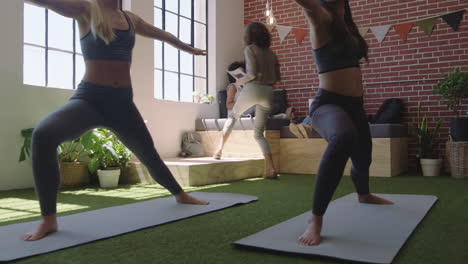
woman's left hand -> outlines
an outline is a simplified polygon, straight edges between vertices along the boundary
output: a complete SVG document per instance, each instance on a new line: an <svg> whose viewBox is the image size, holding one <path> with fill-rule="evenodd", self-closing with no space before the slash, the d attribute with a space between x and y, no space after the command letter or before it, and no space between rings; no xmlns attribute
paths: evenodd
<svg viewBox="0 0 468 264"><path fill-rule="evenodd" d="M192 49L192 53L193 55L197 55L206 56L207 55L207 51L206 50L196 49L198 48L194 48Z"/></svg>

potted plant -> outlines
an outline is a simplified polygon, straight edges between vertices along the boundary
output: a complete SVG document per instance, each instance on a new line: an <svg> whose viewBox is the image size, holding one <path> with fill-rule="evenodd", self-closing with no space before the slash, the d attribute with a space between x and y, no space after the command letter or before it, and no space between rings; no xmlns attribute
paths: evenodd
<svg viewBox="0 0 468 264"><path fill-rule="evenodd" d="M215 97L212 95L207 95L210 105L211 104L214 102Z"/></svg>
<svg viewBox="0 0 468 264"><path fill-rule="evenodd" d="M200 92L196 91L194 92L192 93L194 94L192 94L194 102L198 104L198 102L199 104L202 96L202 94Z"/></svg>
<svg viewBox="0 0 468 264"><path fill-rule="evenodd" d="M57 149L57 154L59 163L61 179L60 183L60 187L65 188L76 187L88 182L89 180L89 174L85 164L81 161L86 155L79 138L72 141L60 144ZM30 156L31 148L31 140L34 128L22 129L21 134L24 139L23 145L20 152L19 162L26 160L26 158Z"/></svg>
<svg viewBox="0 0 468 264"><path fill-rule="evenodd" d="M450 132L452 140L456 142L459 141L468 141L468 116L463 116L463 112L460 116L460 108L468 98L468 72L463 72L458 69L454 69L450 74L444 75L445 78L440 82L439 82L433 90L433 92L440 95L442 101L455 113L456 117L451 120L450 128Z"/></svg>
<svg viewBox="0 0 468 264"><path fill-rule="evenodd" d="M421 118L420 110L421 106L421 102L418 103L417 118L417 126L412 128L418 144L420 163L422 170L424 176L439 176L442 163L442 161L439 156L437 149L439 130L442 124L442 120L438 121L435 127L431 128L428 123L426 115Z"/></svg>
<svg viewBox="0 0 468 264"><path fill-rule="evenodd" d="M82 142L86 152L87 152L90 157L90 161L88 165L88 168L91 174L97 173L100 185L103 188L114 188L118 186L121 169L125 167L130 159L131 153L129 149L112 133L108 129L98 128L87 132L82 137Z"/></svg>

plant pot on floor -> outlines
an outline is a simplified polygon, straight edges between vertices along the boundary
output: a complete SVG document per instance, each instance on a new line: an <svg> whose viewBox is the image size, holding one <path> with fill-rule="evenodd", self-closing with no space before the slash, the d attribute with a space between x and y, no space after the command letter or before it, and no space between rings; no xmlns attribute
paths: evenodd
<svg viewBox="0 0 468 264"><path fill-rule="evenodd" d="M60 184L60 188L72 188L81 186L81 185L89 183L90 178L88 169L86 164L79 162L61 162L60 165L61 180Z"/></svg>
<svg viewBox="0 0 468 264"><path fill-rule="evenodd" d="M460 118L455 118L451 120L450 129L450 134L453 141L458 142L464 142L468 141L468 117L458 117Z"/></svg>
<svg viewBox="0 0 468 264"><path fill-rule="evenodd" d="M439 176L440 174L442 163L442 159L421 159L420 161L422 169L423 176Z"/></svg>
<svg viewBox="0 0 468 264"><path fill-rule="evenodd" d="M98 170L97 173L99 180L100 186L103 188L114 188L118 187L118 184L121 171L120 168L108 168L110 169L102 170Z"/></svg>

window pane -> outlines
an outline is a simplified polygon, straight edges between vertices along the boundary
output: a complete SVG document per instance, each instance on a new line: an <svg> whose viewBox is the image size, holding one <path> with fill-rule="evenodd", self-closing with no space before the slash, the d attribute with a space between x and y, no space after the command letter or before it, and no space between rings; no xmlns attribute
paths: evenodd
<svg viewBox="0 0 468 264"><path fill-rule="evenodd" d="M180 15L184 16L188 18L192 18L192 14L191 16L192 10L192 0L180 0Z"/></svg>
<svg viewBox="0 0 468 264"><path fill-rule="evenodd" d="M206 0L195 0L195 20L206 24Z"/></svg>
<svg viewBox="0 0 468 264"><path fill-rule="evenodd" d="M78 25L78 23L75 23L75 41L76 53L81 54L82 54L80 39L80 33Z"/></svg>
<svg viewBox="0 0 468 264"><path fill-rule="evenodd" d="M193 102L193 96L192 98L193 90L193 85L194 87L193 81L193 77L191 76L181 75L180 80L181 84L180 92L181 90L181 96L180 100L183 102Z"/></svg>
<svg viewBox="0 0 468 264"><path fill-rule="evenodd" d="M192 75L194 74L193 69L193 55L192 55L188 53L180 51L180 69L182 73L186 73L187 74Z"/></svg>
<svg viewBox="0 0 468 264"><path fill-rule="evenodd" d="M162 23L162 10L157 8L154 8L154 26L157 27L161 29L163 28Z"/></svg>
<svg viewBox="0 0 468 264"><path fill-rule="evenodd" d="M154 5L158 7L161 7L162 9L162 0L154 0Z"/></svg>
<svg viewBox="0 0 468 264"><path fill-rule="evenodd" d="M40 8L30 4L24 4L24 42L27 43L43 46L45 46L45 8Z"/></svg>
<svg viewBox="0 0 468 264"><path fill-rule="evenodd" d="M163 92L162 94L163 88L162 75L162 71L160 70L155 70L154 73L155 71L154 95L155 98L160 99L164 99L163 96Z"/></svg>
<svg viewBox="0 0 468 264"><path fill-rule="evenodd" d="M180 17L180 26L179 39L184 42L190 44L191 44L191 21L182 17Z"/></svg>
<svg viewBox="0 0 468 264"><path fill-rule="evenodd" d="M50 10L49 9L48 16L48 43L49 47L60 49L62 50L73 51L73 19L64 17Z"/></svg>
<svg viewBox="0 0 468 264"><path fill-rule="evenodd" d="M164 58L165 70L176 71L178 71L179 70L178 65L179 67L178 59L179 61L178 54L178 50L175 48L167 44L165 44L164 47L164 52L165 54Z"/></svg>
<svg viewBox="0 0 468 264"><path fill-rule="evenodd" d="M162 42L160 41L154 41L154 58L155 68L163 69L162 68L162 61L163 57L162 48Z"/></svg>
<svg viewBox="0 0 468 264"><path fill-rule="evenodd" d="M85 72L85 63L83 58L84 57L80 55L76 55L76 64L75 69L76 75L75 73L76 79L76 86L79 84L84 76Z"/></svg>
<svg viewBox="0 0 468 264"><path fill-rule="evenodd" d="M178 13L178 0L165 0L165 6L166 10L169 10L175 13Z"/></svg>
<svg viewBox="0 0 468 264"><path fill-rule="evenodd" d="M62 88L67 89L73 89L73 58L71 54L49 50L48 57L48 87Z"/></svg>
<svg viewBox="0 0 468 264"><path fill-rule="evenodd" d="M195 91L197 91L205 94L207 91L206 79L202 78L195 77Z"/></svg>
<svg viewBox="0 0 468 264"><path fill-rule="evenodd" d="M194 34L195 38L195 47L198 48L202 49L206 49L207 45L206 44L206 26L199 23L195 23L195 30Z"/></svg>
<svg viewBox="0 0 468 264"><path fill-rule="evenodd" d="M202 77L206 77L206 70L207 64L206 66L207 60L208 59L204 56L195 56L195 75L198 76Z"/></svg>
<svg viewBox="0 0 468 264"><path fill-rule="evenodd" d="M165 19L166 17L165 31L169 32L176 36L178 36L178 19L177 15L172 14L168 12L165 12L166 16Z"/></svg>
<svg viewBox="0 0 468 264"><path fill-rule="evenodd" d="M23 74L23 80L24 84L40 86L45 86L45 49L41 48L33 47L28 45L24 45L24 51Z"/></svg>
<svg viewBox="0 0 468 264"><path fill-rule="evenodd" d="M179 78L178 74L169 72L165 72L164 75L164 80L165 84L164 91L164 99L177 101L179 100L178 95L178 91L179 87L178 86Z"/></svg>

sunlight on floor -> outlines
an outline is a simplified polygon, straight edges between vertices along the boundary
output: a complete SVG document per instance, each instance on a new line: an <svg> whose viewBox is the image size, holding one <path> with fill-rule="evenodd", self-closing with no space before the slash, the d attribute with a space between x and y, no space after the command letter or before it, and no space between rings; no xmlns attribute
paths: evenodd
<svg viewBox="0 0 468 264"><path fill-rule="evenodd" d="M40 215L40 208L38 202L35 200L24 199L18 198L5 198L0 200L0 222L12 221L26 218L35 217ZM73 204L58 203L58 211L65 212L77 210L84 209L88 208L88 206L77 205Z"/></svg>

